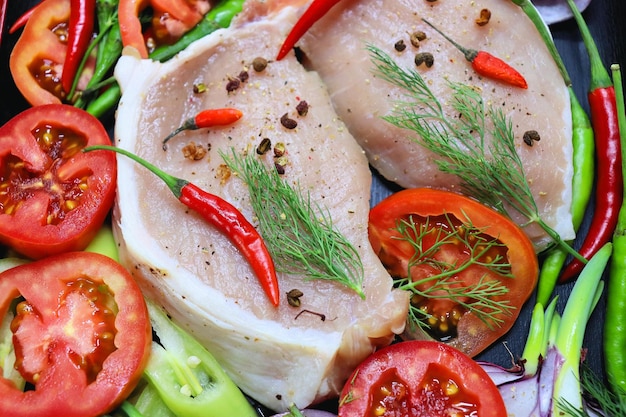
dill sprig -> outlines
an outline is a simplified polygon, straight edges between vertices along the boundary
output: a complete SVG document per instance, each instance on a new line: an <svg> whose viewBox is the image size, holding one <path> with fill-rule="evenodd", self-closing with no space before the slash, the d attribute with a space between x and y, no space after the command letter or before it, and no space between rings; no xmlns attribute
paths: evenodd
<svg viewBox="0 0 626 417"><path fill-rule="evenodd" d="M447 213L445 219L446 223L445 227L429 218L422 222L415 222L412 216L397 223L398 239L408 243L414 251L407 265L407 278L395 279L396 287L426 299L442 298L451 300L476 316L490 328L502 325L504 315L510 315L515 306L511 305L509 300L503 297L510 290L497 279L489 279L486 273L475 282L465 283L458 277L469 268L478 266L504 279L512 278L511 265L506 258L498 253L498 249L506 246L497 239L489 237L479 228L472 225L468 218L464 220L462 226L456 226ZM469 253L468 258L459 263L451 263L437 259L437 253L449 245L464 247ZM430 314L411 302L409 312L409 323L427 328ZM439 272L424 278L411 277L411 271L424 265L428 265ZM429 246L423 244L427 238L435 243Z"/></svg>
<svg viewBox="0 0 626 417"><path fill-rule="evenodd" d="M362 286L364 271L359 253L343 234L336 230L329 212L311 199L310 193L304 193L299 186L295 189L282 179L276 171L268 169L261 161L252 154L245 156L238 155L233 148L231 155L220 154L229 168L245 182L249 189L252 208L258 220L260 231L276 264L277 271L292 274L303 274L308 279L320 279L338 282L353 290L364 300L365 296Z"/></svg>
<svg viewBox="0 0 626 417"><path fill-rule="evenodd" d="M397 127L411 130L417 133L416 142L440 157L436 162L442 172L455 175L460 179L462 191L509 217L508 207L522 214L531 223L536 223L560 246L573 256L586 263L585 259L560 237L558 233L542 220L525 174L522 162L516 150L512 123L501 109L485 105L484 100L477 90L465 84L447 81L453 92L450 104L458 117L451 118L445 115L442 104L429 88L425 80L416 70L404 70L388 55L375 46L367 45L375 66L375 75L388 82L405 90L407 99L396 102L393 113L382 118ZM494 138L489 142L485 141L488 132Z"/></svg>

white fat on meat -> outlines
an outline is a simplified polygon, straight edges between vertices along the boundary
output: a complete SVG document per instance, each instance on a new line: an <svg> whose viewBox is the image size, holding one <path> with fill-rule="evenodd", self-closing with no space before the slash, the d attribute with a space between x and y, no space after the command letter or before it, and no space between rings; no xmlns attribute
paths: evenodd
<svg viewBox="0 0 626 417"><path fill-rule="evenodd" d="M392 289L392 280L371 249L367 234L371 176L365 154L335 113L324 84L316 73L306 71L293 56L277 63L272 59L296 17L287 11L269 21L261 20L211 34L164 64L139 59L131 53L122 57L115 71L123 93L116 115L115 138L117 146L135 153L173 175L187 180L235 205L253 223L255 219L244 182L232 174L229 179L218 151L253 152L264 137L286 146L288 161L284 178L329 211L335 227L357 248L363 263L365 300L335 281L307 280L305 276L279 273L280 307L272 307L249 265L230 240L177 200L159 178L126 157L119 156L118 192L114 213L114 228L122 262L128 267L148 297L157 300L177 322L207 347L243 391L273 410L285 410L292 402L301 407L338 395L351 370L375 349L391 342L395 334L403 332L408 306L408 294ZM171 139L165 152L160 143L173 130L205 108L235 107L243 112L243 117L231 126L182 132ZM204 158L194 161L183 157L183 148L193 142L209 151ZM292 289L302 290L301 308L289 307L285 293ZM250 77L230 94L225 86L245 70ZM250 65L257 56L270 60L265 71L255 72ZM284 113L298 122L296 129L287 129L279 122ZM302 99L310 104L307 116L299 116L295 108ZM192 92L199 83L207 86L204 93ZM273 167L271 152L263 157L269 167Z"/></svg>
<svg viewBox="0 0 626 417"><path fill-rule="evenodd" d="M342 0L302 38L298 45L304 53L309 67L318 72L327 86L336 110L366 153L370 162L384 177L406 188L423 186L460 191L458 179L440 172L434 161L438 158L415 142L415 132L394 127L380 118L390 114L398 100L406 99L404 91L373 75L373 63L365 45L374 45L388 54L402 67L417 70L424 78L433 92L445 106L452 93L446 80L468 84L479 88L486 103L502 109L511 120L517 148L541 218L566 240L574 237L570 210L572 173L571 118L568 91L558 70L533 24L514 2L498 0L450 0L430 2L423 0ZM488 51L516 68L528 82L528 90L509 86L478 75L458 49L423 22L423 17L466 48ZM550 241L547 235L536 224L524 229L540 249ZM432 68L415 67L414 58L417 52L431 52L434 58ZM411 45L409 36L417 31L423 31L427 36L417 48ZM536 130L541 138L528 147L523 140L524 132ZM489 22L482 27L475 23L483 8L492 13ZM402 39L407 47L402 53L395 50L394 44ZM510 213L519 224L527 223L528 219L515 213Z"/></svg>

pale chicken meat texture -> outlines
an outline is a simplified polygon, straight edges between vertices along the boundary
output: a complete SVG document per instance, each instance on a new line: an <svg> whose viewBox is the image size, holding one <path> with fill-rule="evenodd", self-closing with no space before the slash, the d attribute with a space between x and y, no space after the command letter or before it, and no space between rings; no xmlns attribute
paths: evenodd
<svg viewBox="0 0 626 417"><path fill-rule="evenodd" d="M289 9L268 20L260 20L217 32L197 42L166 64L137 59L132 53L122 57L115 71L123 93L117 112L115 139L118 146L137 154L171 174L187 180L235 205L253 223L255 218L244 182L225 169L219 152L254 152L263 138L269 138L272 144L285 143L288 161L283 178L330 212L334 225L356 248L363 262L365 300L337 282L306 279L303 275L278 273L281 296L278 309L270 303L247 262L229 240L175 198L158 177L124 157L118 157L119 181L113 223L122 261L133 274L148 297L163 305L170 315L210 350L237 384L247 394L274 410L285 410L292 402L301 407L338 395L351 370L378 347L388 344L404 327L408 305L408 294L392 289L392 280L370 247L367 232L371 178L368 162L363 152L334 111L324 84L316 73L305 70L293 54L279 62L271 60L297 16ZM182 123L205 108L235 107L243 112L243 117L232 126L185 131L172 138L164 152L161 141ZM209 150L204 158L193 161L183 156L183 148L192 142ZM292 289L302 290L301 308L289 306L285 293ZM264 71L257 72L250 66L257 56L270 60ZM249 77L229 93L226 86L245 71ZM285 114L297 122L296 129L286 129L279 120ZM306 115L300 116L295 108L303 99L310 106ZM274 169L271 152L261 157L270 169ZM192 92L199 83L207 86L204 93Z"/></svg>
<svg viewBox="0 0 626 417"><path fill-rule="evenodd" d="M409 130L397 128L382 120L383 115L391 115L399 100L406 100L405 92L374 75L372 58L365 45L373 45L391 56L401 67L419 72L451 116L450 106L446 103L452 92L447 83L451 81L464 83L479 88L486 104L502 109L511 121L517 149L541 218L566 240L575 237L570 214L572 174L571 117L568 91L554 62L533 24L513 2L498 0L450 0L430 2L423 0L342 0L308 31L297 45L303 51L308 66L319 73L329 90L335 109L365 151L372 166L386 178L406 188L425 186L460 191L458 178L440 172L435 162L438 157L417 144L415 133ZM458 43L467 48L486 51L510 64L522 74L528 83L528 90L520 89L478 75L458 49L423 22L422 17L432 23ZM534 224L524 229L540 250L551 241L542 229ZM423 52L432 53L434 60L432 67L414 64L415 54ZM526 131L537 131L540 139L529 146L522 140ZM421 30L427 37L416 47L411 44L410 35ZM492 14L487 24L480 26L476 22L484 8ZM528 223L528 219L514 212L508 213L521 225ZM401 39L407 48L400 52L393 47Z"/></svg>

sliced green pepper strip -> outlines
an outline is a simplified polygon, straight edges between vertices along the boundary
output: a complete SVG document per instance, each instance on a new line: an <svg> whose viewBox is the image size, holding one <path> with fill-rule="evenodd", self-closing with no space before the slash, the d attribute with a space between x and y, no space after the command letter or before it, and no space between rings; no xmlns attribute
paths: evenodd
<svg viewBox="0 0 626 417"><path fill-rule="evenodd" d="M153 342L150 359L144 372L144 376L155 389L168 408L179 417L221 417L225 416L256 417L256 413L246 398L213 357L199 342L172 322L163 311L152 302L147 301L151 323L160 343Z"/></svg>

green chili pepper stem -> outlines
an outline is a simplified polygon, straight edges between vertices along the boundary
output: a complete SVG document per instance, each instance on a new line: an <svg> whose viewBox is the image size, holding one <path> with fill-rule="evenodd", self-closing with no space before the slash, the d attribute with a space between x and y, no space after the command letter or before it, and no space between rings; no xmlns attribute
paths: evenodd
<svg viewBox="0 0 626 417"><path fill-rule="evenodd" d="M163 171L153 164L124 149L113 146L103 145L95 145L84 148L82 152L88 152L98 150L104 150L116 152L125 156L142 165L166 183L168 187L177 198L180 198L182 192L182 188L190 182L186 180L175 177Z"/></svg>
<svg viewBox="0 0 626 417"><path fill-rule="evenodd" d="M610 387L615 387L612 392L619 397L620 401L626 404L626 358L624 354L626 346L626 203L625 197L619 212L617 225L613 236L614 254L610 268L608 288L606 295L606 309L603 338L603 346L605 369L606 376ZM615 64L611 66L615 87L616 101L623 161L626 161L626 107L624 103L623 83L619 65ZM623 164L622 168L626 175L626 163Z"/></svg>
<svg viewBox="0 0 626 417"><path fill-rule="evenodd" d="M572 12L579 29L584 44L588 52L590 63L591 78L590 87L591 91L602 88L606 88L613 85L611 78L607 70L602 61L598 48L584 19L573 0L566 0Z"/></svg>

